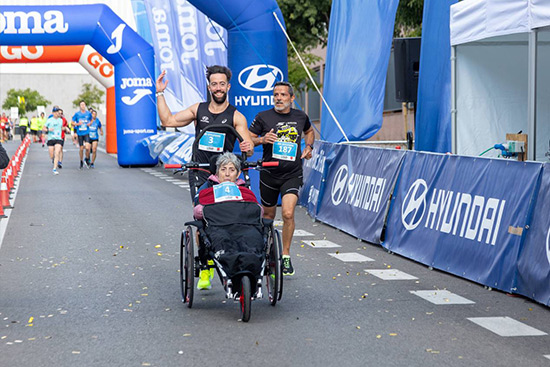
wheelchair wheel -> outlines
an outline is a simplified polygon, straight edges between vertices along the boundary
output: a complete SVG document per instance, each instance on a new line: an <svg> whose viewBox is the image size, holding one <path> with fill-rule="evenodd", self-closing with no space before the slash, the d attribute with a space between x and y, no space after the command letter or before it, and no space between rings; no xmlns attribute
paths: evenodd
<svg viewBox="0 0 550 367"><path fill-rule="evenodd" d="M277 237L276 231L273 227L270 231L267 257L266 282L268 297L271 305L274 306L279 299L280 283L282 282L281 261L281 250L277 242L276 236Z"/></svg>
<svg viewBox="0 0 550 367"><path fill-rule="evenodd" d="M195 279L195 261L194 257L195 247L195 232L191 226L188 226L185 231L182 232L180 251L180 280L182 296L182 302L187 304L190 309L192 306L194 293Z"/></svg>
<svg viewBox="0 0 550 367"><path fill-rule="evenodd" d="M274 229L274 243L278 249L278 251L280 255L278 258L278 263L277 268L280 275L279 278L278 287L279 285L278 291L278 295L277 299L280 301L282 297L283 291L283 286L282 265L282 243L280 231L276 229Z"/></svg>
<svg viewBox="0 0 550 367"><path fill-rule="evenodd" d="M243 322L248 322L250 318L251 310L251 285L249 276L244 275L241 279L240 303L241 313L241 318Z"/></svg>

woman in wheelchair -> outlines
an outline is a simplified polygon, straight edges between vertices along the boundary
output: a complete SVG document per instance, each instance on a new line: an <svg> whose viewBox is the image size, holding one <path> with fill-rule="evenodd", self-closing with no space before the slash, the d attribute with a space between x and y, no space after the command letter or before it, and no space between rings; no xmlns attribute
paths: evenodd
<svg viewBox="0 0 550 367"><path fill-rule="evenodd" d="M215 174L210 175L208 179L199 189L195 197L195 206L193 211L193 215L196 220L204 220L203 210L205 205L231 201L236 201L257 203L259 216L261 218L263 209L258 203L256 198L253 192L245 186L245 181L239 178L241 171L241 160L233 153L227 152L218 156L215 162ZM211 279L214 277L215 271L212 260L208 260L208 269L202 269L199 274L199 280L197 286L199 290L211 289ZM223 246L235 246L234 241L225 237L228 234L218 228L210 235L216 238L216 248L223 251ZM261 239L255 229L246 231L247 235ZM235 219L234 213L226 212L226 216ZM252 209L252 216L254 212L254 209Z"/></svg>

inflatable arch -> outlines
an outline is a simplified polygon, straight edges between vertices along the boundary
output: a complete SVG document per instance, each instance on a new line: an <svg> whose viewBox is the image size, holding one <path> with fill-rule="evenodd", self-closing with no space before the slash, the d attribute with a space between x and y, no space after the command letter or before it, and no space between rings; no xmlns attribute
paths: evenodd
<svg viewBox="0 0 550 367"><path fill-rule="evenodd" d="M84 46L0 46L0 64L5 63L37 63L60 62L78 62L107 90L106 101L107 110L104 129L106 130L106 149L108 153L117 153L116 136L115 102L114 79L114 67L89 45Z"/></svg>
<svg viewBox="0 0 550 367"><path fill-rule="evenodd" d="M128 26L108 7L102 4L87 5L57 6L0 6L0 46L37 45L90 45L114 66L114 78L116 118L117 124L116 128L118 163L122 166L154 165L158 162L150 156L146 147L138 143L141 139L156 133L156 112L154 92L154 49Z"/></svg>

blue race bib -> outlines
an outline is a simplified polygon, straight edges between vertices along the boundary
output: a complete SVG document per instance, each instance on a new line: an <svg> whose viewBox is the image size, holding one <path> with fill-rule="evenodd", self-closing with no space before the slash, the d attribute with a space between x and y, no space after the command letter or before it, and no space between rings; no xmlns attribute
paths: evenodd
<svg viewBox="0 0 550 367"><path fill-rule="evenodd" d="M225 133L220 133L207 131L200 139L198 147L200 150L212 152L223 152L224 145L225 141Z"/></svg>
<svg viewBox="0 0 550 367"><path fill-rule="evenodd" d="M242 196L240 191L238 187L235 183L231 182L224 182L213 186L214 199L215 203L227 201L231 201L242 200Z"/></svg>

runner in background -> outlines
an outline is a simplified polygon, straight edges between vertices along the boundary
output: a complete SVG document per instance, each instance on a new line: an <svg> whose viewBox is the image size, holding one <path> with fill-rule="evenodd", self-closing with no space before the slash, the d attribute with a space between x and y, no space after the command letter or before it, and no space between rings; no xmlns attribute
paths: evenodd
<svg viewBox="0 0 550 367"><path fill-rule="evenodd" d="M90 112L87 109L86 103L82 100L79 105L80 106L80 110L76 112L72 118L73 123L78 136L79 150L80 164L79 168L82 169L84 164L89 168L90 160L90 148L89 135L88 124L91 120L92 116ZM86 150L86 154L84 158L84 148Z"/></svg>
<svg viewBox="0 0 550 367"><path fill-rule="evenodd" d="M39 140L42 144L42 147L44 147L45 143L45 135L43 131L43 126L44 128L47 119L46 118L44 112L41 112L40 116L38 119L38 136Z"/></svg>
<svg viewBox="0 0 550 367"><path fill-rule="evenodd" d="M92 120L88 125L92 156L91 157L91 161L90 168L95 168L95 163L99 139L98 130L101 136L103 136L103 133L101 121L97 117L97 111L92 109L91 112L92 116Z"/></svg>

